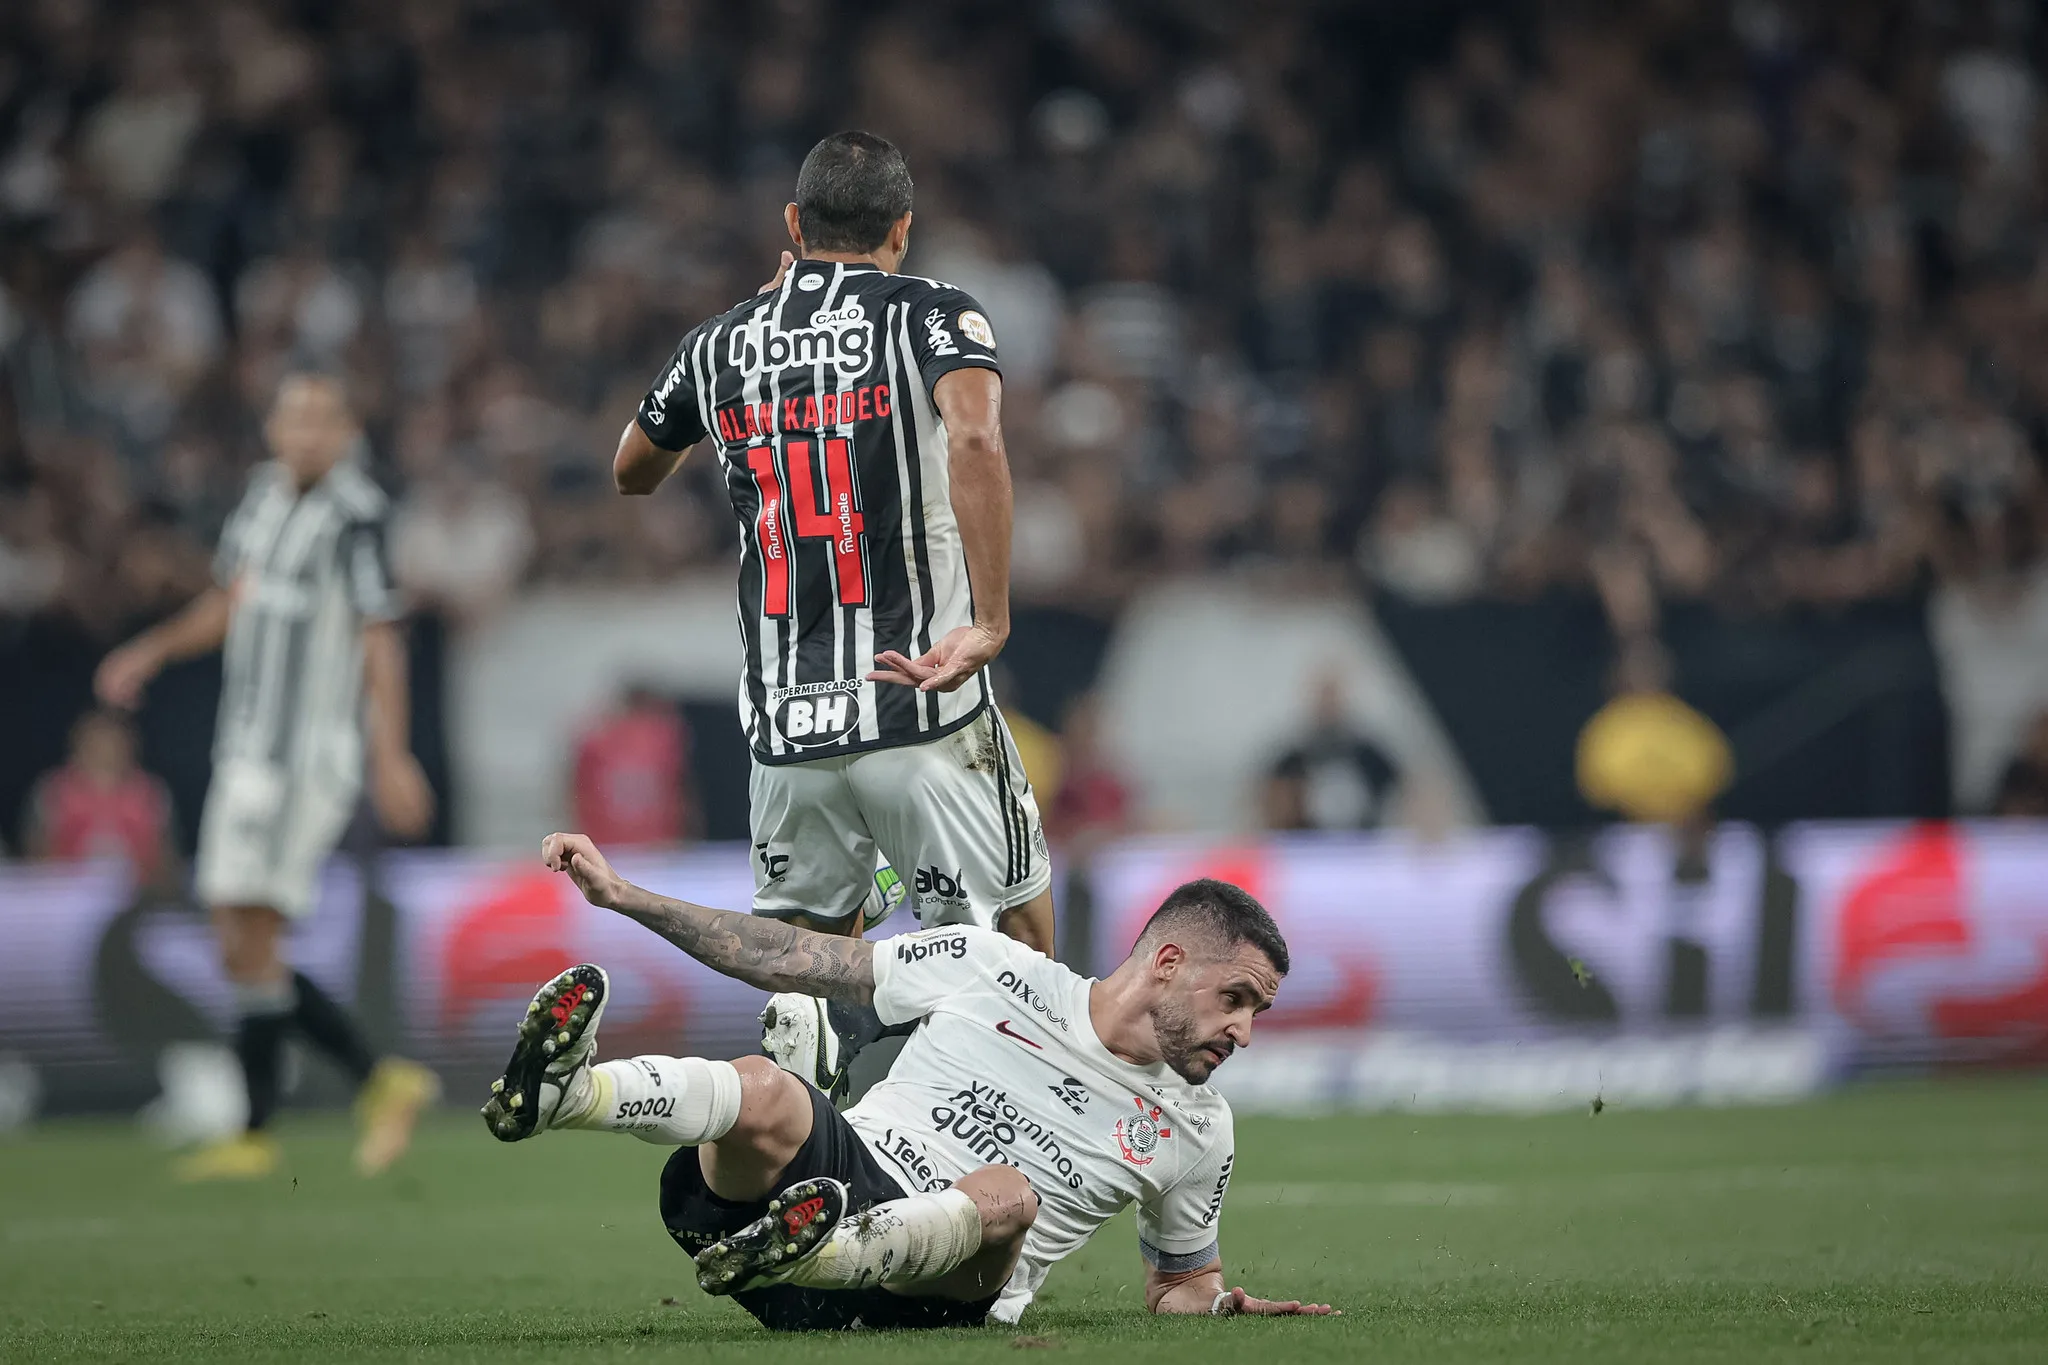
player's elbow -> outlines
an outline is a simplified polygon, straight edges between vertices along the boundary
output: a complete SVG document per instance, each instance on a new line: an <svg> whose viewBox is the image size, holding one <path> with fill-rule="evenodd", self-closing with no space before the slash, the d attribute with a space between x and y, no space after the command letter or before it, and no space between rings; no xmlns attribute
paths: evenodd
<svg viewBox="0 0 2048 1365"><path fill-rule="evenodd" d="M947 445L949 462L957 467L1000 466L1005 458L1000 428L992 426L969 426L959 429L949 429Z"/></svg>
<svg viewBox="0 0 2048 1365"><path fill-rule="evenodd" d="M622 433L613 461L614 486L620 494L632 496L647 495L655 491L680 462L681 454L665 450L654 443L636 421L628 424Z"/></svg>
<svg viewBox="0 0 2048 1365"><path fill-rule="evenodd" d="M635 452L623 448L615 457L613 468L615 488L621 495L638 496L651 494L660 484L660 473L647 461L634 459Z"/></svg>

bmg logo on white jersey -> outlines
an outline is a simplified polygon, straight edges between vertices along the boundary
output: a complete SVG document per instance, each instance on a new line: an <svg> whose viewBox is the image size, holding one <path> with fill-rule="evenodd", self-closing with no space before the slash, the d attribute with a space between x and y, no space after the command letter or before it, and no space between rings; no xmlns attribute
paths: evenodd
<svg viewBox="0 0 2048 1365"><path fill-rule="evenodd" d="M896 940L895 952L898 962L914 963L938 956L949 956L957 960L964 960L969 952L966 938L961 935L931 938L905 935Z"/></svg>
<svg viewBox="0 0 2048 1365"><path fill-rule="evenodd" d="M852 300L836 311L815 313L809 326L786 331L776 324L773 307L764 309L751 320L729 333L728 362L746 376L823 364L833 366L844 379L862 375L869 369L873 356L873 326L859 300Z"/></svg>

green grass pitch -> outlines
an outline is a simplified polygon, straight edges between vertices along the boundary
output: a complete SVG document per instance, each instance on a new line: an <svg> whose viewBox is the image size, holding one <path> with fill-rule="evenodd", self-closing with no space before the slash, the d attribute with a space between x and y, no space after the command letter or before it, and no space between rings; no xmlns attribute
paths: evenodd
<svg viewBox="0 0 2048 1365"><path fill-rule="evenodd" d="M768 1336L733 1306L701 1296L657 1223L652 1194L663 1151L630 1140L574 1133L502 1148L466 1115L439 1118L400 1171L371 1184L349 1173L346 1132L335 1119L306 1117L283 1126L294 1175L250 1187L177 1188L166 1179L164 1157L118 1126L62 1123L0 1145L0 1361L532 1361L1012 1362L1020 1349L1121 1365L1195 1360L1427 1362L2048 1362L2048 1080L2012 1079L1874 1086L1792 1108L1505 1118L1244 1119L1222 1241L1231 1277L1258 1292L1328 1299L1346 1311L1338 1320L1152 1320L1141 1312L1139 1262L1128 1214L1061 1268L1021 1327L915 1335Z"/></svg>

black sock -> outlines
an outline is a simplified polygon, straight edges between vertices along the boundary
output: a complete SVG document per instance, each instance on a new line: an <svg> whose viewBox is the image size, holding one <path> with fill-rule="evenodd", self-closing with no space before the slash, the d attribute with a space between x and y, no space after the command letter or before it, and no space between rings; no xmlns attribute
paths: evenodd
<svg viewBox="0 0 2048 1365"><path fill-rule="evenodd" d="M292 1017L286 1012L245 1013L238 1021L235 1043L235 1050L243 1071L248 1099L247 1131L261 1131L274 1113L278 1099L283 1042Z"/></svg>
<svg viewBox="0 0 2048 1365"><path fill-rule="evenodd" d="M302 973L294 973L292 979L296 1000L292 1020L307 1039L333 1059L360 1085L367 1080L375 1064L375 1057L356 1025L343 1008Z"/></svg>
<svg viewBox="0 0 2048 1365"><path fill-rule="evenodd" d="M854 1004L832 999L828 1004L828 1020L841 1042L843 1056L849 1058L882 1038L909 1035L921 1021L915 1020L896 1025L885 1025L871 1005Z"/></svg>

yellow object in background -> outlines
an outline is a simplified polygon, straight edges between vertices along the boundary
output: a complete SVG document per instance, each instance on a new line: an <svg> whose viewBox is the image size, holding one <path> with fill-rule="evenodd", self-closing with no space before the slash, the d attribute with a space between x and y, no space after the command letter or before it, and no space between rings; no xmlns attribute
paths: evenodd
<svg viewBox="0 0 2048 1365"><path fill-rule="evenodd" d="M1021 761L1042 810L1048 808L1058 791L1063 767L1063 750L1059 737L1020 711L1011 710L1003 712Z"/></svg>
<svg viewBox="0 0 2048 1365"><path fill-rule="evenodd" d="M1594 808L1617 811L1630 821L1680 823L1698 816L1728 787L1733 775L1732 752L1724 735L1712 721L1673 695L1661 692L1626 692L1607 703L1582 729L1577 745L1577 778L1582 795Z"/></svg>

